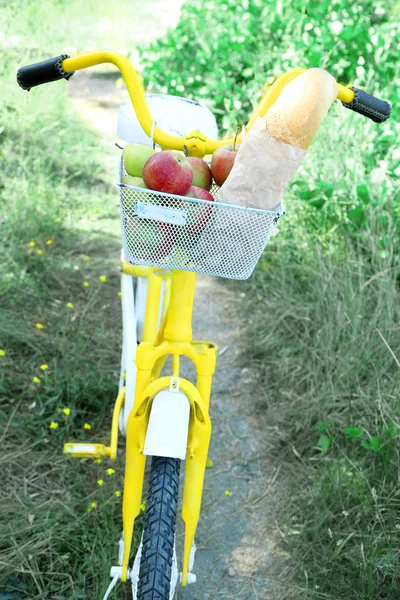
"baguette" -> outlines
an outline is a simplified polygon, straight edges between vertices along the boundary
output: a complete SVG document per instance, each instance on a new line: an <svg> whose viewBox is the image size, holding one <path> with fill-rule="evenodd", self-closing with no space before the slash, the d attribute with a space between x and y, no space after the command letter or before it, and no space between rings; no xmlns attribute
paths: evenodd
<svg viewBox="0 0 400 600"><path fill-rule="evenodd" d="M327 71L319 68L312 68L301 74L284 87L278 99L269 110L266 115L266 127L271 136L277 140L291 146L306 150L312 141L321 123L325 117L331 105L338 95L338 89L336 81Z"/></svg>

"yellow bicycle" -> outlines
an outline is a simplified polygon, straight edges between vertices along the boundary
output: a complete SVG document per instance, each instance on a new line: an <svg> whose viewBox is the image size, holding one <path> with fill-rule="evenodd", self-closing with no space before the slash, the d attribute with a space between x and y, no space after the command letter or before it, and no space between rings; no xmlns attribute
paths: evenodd
<svg viewBox="0 0 400 600"><path fill-rule="evenodd" d="M123 345L119 391L113 411L110 445L71 442L65 445L64 452L73 457L116 458L119 429L126 437L126 461L123 500L123 532L117 566L111 568L111 583L104 596L105 600L119 580L131 581L133 600L172 600L179 581L183 587L196 580L193 570L195 548L194 539L199 518L211 428L209 407L212 378L216 367L217 347L212 342L192 340L192 314L197 272L236 279L244 279L250 276L283 209L264 211L174 196L133 187L123 184L124 165L121 157L116 180L120 189L122 235L123 239L122 276ZM60 79L69 79L75 71L104 63L111 63L120 69L142 129L162 148L185 150L192 156L202 157L231 142L210 140L197 129L182 137L165 133L153 122L136 71L124 56L111 52L95 52L73 58L63 55L18 70L18 83L24 89ZM391 111L387 103L356 89L339 85L339 99L346 106L378 122L386 121ZM152 457L144 530L135 558L131 564L131 546L134 523L140 512L146 456ZM179 574L175 548L175 530L179 485L180 462L186 459L182 509L185 532L182 568ZM257 116L263 116L276 100L285 85L304 70L295 69L278 78L269 89L247 125L249 130ZM180 375L180 357L188 357L195 366L197 377L195 384ZM168 356L173 358L170 374L161 376ZM187 227L188 218L193 223L207 223L200 231ZM162 243L154 243L154 237L161 231Z"/></svg>

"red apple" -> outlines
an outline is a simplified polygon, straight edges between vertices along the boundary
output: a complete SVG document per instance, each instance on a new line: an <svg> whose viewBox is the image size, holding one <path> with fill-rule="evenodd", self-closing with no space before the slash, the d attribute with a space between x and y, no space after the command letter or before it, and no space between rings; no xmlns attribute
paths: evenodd
<svg viewBox="0 0 400 600"><path fill-rule="evenodd" d="M186 195L186 196L199 199L210 201L214 201L214 199L210 192L200 187L193 185L192 185Z"/></svg>
<svg viewBox="0 0 400 600"><path fill-rule="evenodd" d="M187 211L187 222L185 228L188 233L193 234L201 233L211 216L213 206L200 204L195 206L193 204ZM191 186L187 195L189 197L213 202L214 200L213 196L206 190L196 186Z"/></svg>
<svg viewBox="0 0 400 600"><path fill-rule="evenodd" d="M209 166L205 161L198 157L188 157L188 161L189 161L192 167L193 173L193 180L192 185L210 191L212 184L212 174Z"/></svg>
<svg viewBox="0 0 400 600"><path fill-rule="evenodd" d="M143 168L142 178L149 189L167 193L185 196L191 186L193 178L193 173L191 165L185 156L181 153L177 151L162 151L155 154L148 159Z"/></svg>
<svg viewBox="0 0 400 600"><path fill-rule="evenodd" d="M222 186L227 178L231 171L236 158L239 146L230 145L218 148L212 157L211 163L211 167L212 175L215 181L218 186Z"/></svg>

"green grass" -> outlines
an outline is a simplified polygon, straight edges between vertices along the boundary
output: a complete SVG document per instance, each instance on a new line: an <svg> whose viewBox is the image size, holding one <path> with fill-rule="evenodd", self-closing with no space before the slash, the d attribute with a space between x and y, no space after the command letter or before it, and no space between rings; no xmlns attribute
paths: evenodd
<svg viewBox="0 0 400 600"><path fill-rule="evenodd" d="M69 35L71 44L79 44L77 2L59 3L42 1L14 3L0 9L0 21L7 42L5 55L1 62L2 96L0 112L0 172L0 221L2 229L0 263L0 462L3 475L0 496L0 597L10 599L76 598L99 599L109 583L109 567L116 562L121 529L121 496L114 493L122 489L124 462L119 458L116 464L66 460L62 454L62 443L72 440L108 442L112 411L119 377L120 333L119 263L120 240L117 193L112 184L114 164L110 161L105 172L104 143L75 114L63 82L32 90L29 94L18 89L15 76L18 67L61 52ZM67 32L55 26L71 10ZM89 28L89 12L81 17ZM116 473L106 473L111 465ZM129 591L121 589L121 598Z"/></svg>
<svg viewBox="0 0 400 600"><path fill-rule="evenodd" d="M400 385L400 322L398 268L391 268L372 250L375 241L372 231L369 247L359 245L349 251L347 258L339 262L322 251L308 248L301 262L294 254L291 261L275 246L266 253L265 260L249 282L244 310L253 320L248 330L249 344L245 351L254 371L258 373L255 391L266 423L275 429L275 453L287 468L286 492L287 500L279 517L284 549L290 554L288 566L293 582L305 588L304 598L359 599L397 599L400 582L399 459L398 443L400 428L398 401Z"/></svg>

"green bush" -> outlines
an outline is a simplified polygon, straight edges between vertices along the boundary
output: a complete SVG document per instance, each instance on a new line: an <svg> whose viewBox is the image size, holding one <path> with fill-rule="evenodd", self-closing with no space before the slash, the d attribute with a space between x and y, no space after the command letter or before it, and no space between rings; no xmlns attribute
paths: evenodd
<svg viewBox="0 0 400 600"><path fill-rule="evenodd" d="M391 7L374 0L365 0L361 3L344 0L313 2L298 0L287 2L272 0L207 0L203 2L188 0L183 6L179 25L166 36L155 42L141 54L148 84L162 91L193 97L207 104L215 114L222 128L227 129L243 123L263 95L265 84L281 73L297 66L326 68L343 83L354 81L374 92L392 84L399 72L397 37L400 31L398 23L391 22ZM398 97L396 89L393 85L390 94L393 101Z"/></svg>
<svg viewBox="0 0 400 600"><path fill-rule="evenodd" d="M400 129L394 121L378 125L370 121L363 121L361 117L337 105L328 116L310 148L302 166L291 183L284 197L287 213L280 221L279 228L283 235L276 238L279 248L287 247L297 257L304 256L304 248L313 248L316 244L341 256L346 255L348 239L357 240L369 248L370 230L374 230L376 248L382 258L397 263L399 256L396 244L393 251L392 241L396 236L399 241L400 223L399 195L400 157L395 141Z"/></svg>
<svg viewBox="0 0 400 600"><path fill-rule="evenodd" d="M378 125L345 109L338 103L333 107L310 149L303 165L286 194L288 213L280 226L285 235L279 241L297 252L299 247L317 242L324 247L337 251L343 248L343 236L362 237L369 232L371 216L375 220L381 254L389 256L387 247L389 231L399 225L398 179L400 175L400 154L395 145L400 129L396 121L398 105L398 89L395 83L399 75L397 38L400 31L398 17L389 5L370 0L360 3L345 0L308 3L299 0L285 3L274 0L248 0L242 3L226 0L211 0L201 3L196 0L188 0L183 6L180 20L176 29L150 46L141 56L150 89L193 97L209 106L216 116L223 131L244 122L265 91L265 80L272 81L274 77L295 66L323 66L342 82L351 81L392 102L394 116L386 124Z"/></svg>

